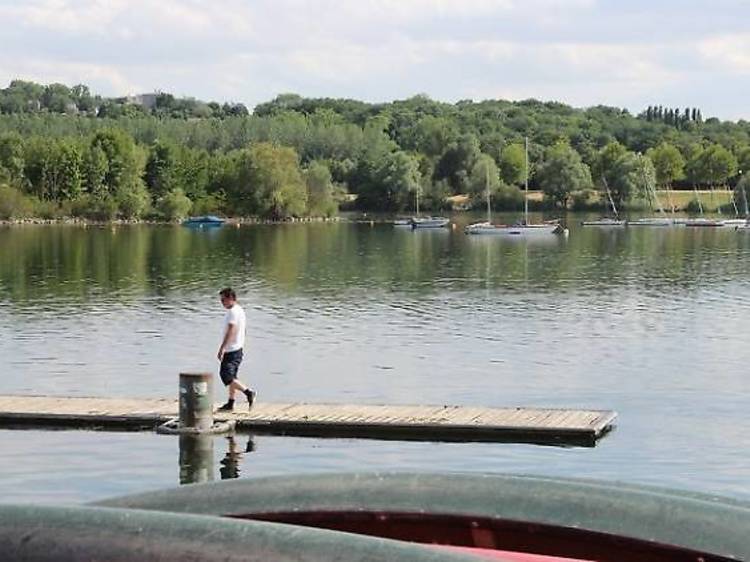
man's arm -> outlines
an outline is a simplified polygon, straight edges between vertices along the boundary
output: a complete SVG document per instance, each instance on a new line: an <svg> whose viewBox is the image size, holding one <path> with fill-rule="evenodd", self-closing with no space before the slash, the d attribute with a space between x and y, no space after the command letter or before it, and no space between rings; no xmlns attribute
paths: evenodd
<svg viewBox="0 0 750 562"><path fill-rule="evenodd" d="M217 354L217 358L221 361L225 352L225 349L229 341L233 338L236 333L238 328L236 323L230 323L227 328L226 332Z"/></svg>

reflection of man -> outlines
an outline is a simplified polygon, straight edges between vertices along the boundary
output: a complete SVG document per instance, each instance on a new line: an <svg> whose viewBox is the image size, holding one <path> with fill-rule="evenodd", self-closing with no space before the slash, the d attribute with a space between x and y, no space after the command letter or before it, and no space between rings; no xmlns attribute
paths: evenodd
<svg viewBox="0 0 750 562"><path fill-rule="evenodd" d="M221 303L227 311L224 318L223 337L217 356L221 363L220 368L220 378L228 390L228 401L218 409L222 411L232 411L234 407L234 397L237 390L244 393L247 397L249 409L252 407L256 394L254 390L250 389L237 379L237 372L242 361L246 322L244 309L237 303L236 293L230 288L226 288L220 291Z"/></svg>
<svg viewBox="0 0 750 562"><path fill-rule="evenodd" d="M238 452L234 436L228 436L228 451L225 456L220 462L220 474L222 480L239 478L240 473L239 465L242 457L242 453ZM248 453L255 451L255 446L252 437L249 437L245 452Z"/></svg>

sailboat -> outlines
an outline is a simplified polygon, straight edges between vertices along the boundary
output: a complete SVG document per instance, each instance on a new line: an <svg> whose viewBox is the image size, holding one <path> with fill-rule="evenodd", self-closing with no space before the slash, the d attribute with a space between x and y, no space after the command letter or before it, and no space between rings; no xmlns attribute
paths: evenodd
<svg viewBox="0 0 750 562"><path fill-rule="evenodd" d="M539 224L530 224L528 218L528 137L525 140L525 161L526 165L525 182L524 213L524 219L522 223L513 225L493 224L491 218L491 210L489 180L489 171L486 166L486 186L487 220L482 222L472 224L465 227L465 233L472 235L492 235L526 237L533 237L541 235L560 234L567 232L559 222L547 222Z"/></svg>
<svg viewBox="0 0 750 562"><path fill-rule="evenodd" d="M604 217L598 220L582 221L582 226L614 227L623 227L627 225L626 221L619 218L618 212L605 178L602 175L602 180L605 187L608 200L612 210L612 217Z"/></svg>
<svg viewBox="0 0 750 562"><path fill-rule="evenodd" d="M411 227L415 229L420 228L441 228L447 226L450 222L448 218L442 217L434 217L430 216L426 217L420 217L420 211L419 202L420 186L417 186L415 193L415 204L416 216L411 218Z"/></svg>
<svg viewBox="0 0 750 562"><path fill-rule="evenodd" d="M740 218L738 208L733 196L732 199L732 203L734 207L736 216L734 219L708 218L703 217L703 209L699 199L698 199L701 212L701 216L697 218L688 219L685 223L686 226L693 227L711 227L715 228L738 227L744 228L748 221L748 213L746 199L746 195L743 189L742 194L745 204L745 218ZM719 207L719 215L721 211Z"/></svg>
<svg viewBox="0 0 750 562"><path fill-rule="evenodd" d="M672 226L676 224L675 220L668 217L656 193L655 187L648 182L646 182L647 195L649 196L649 201L653 197L660 215L659 217L645 217L628 221L628 226L653 226L657 227ZM644 181L646 180L644 172Z"/></svg>
<svg viewBox="0 0 750 562"><path fill-rule="evenodd" d="M744 224L740 224L736 225L736 230L750 231L750 209L748 206L748 201L746 191L743 185L741 192L744 210L745 216L745 220Z"/></svg>
<svg viewBox="0 0 750 562"><path fill-rule="evenodd" d="M704 216L704 210L700 195L695 184L694 183L693 190L699 207L700 215L701 216L689 218L684 221L684 225L690 227L719 227L723 226L722 221L718 219L712 219Z"/></svg>

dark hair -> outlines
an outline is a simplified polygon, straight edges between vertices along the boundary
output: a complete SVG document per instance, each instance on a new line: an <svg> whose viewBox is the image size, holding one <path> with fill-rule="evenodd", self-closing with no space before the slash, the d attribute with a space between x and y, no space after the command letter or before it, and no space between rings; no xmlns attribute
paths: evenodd
<svg viewBox="0 0 750 562"><path fill-rule="evenodd" d="M230 288L223 288L219 293L222 297L227 298L234 300L236 300L236 294L234 290Z"/></svg>

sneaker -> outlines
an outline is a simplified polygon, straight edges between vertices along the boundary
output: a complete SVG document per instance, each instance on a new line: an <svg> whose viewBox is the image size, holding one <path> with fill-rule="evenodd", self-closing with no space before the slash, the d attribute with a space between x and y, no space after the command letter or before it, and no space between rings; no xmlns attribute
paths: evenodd
<svg viewBox="0 0 750 562"><path fill-rule="evenodd" d="M217 411L222 411L229 412L233 411L234 407L234 402L235 401L232 400L228 401L223 405L218 408Z"/></svg>
<svg viewBox="0 0 750 562"><path fill-rule="evenodd" d="M253 390L249 390L245 393L248 401L248 409L252 408L253 405L256 397L257 392Z"/></svg>

